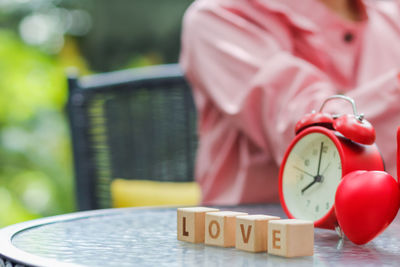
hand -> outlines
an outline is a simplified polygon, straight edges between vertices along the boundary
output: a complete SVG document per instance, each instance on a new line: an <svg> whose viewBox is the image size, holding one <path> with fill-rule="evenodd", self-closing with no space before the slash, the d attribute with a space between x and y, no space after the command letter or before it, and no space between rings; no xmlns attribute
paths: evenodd
<svg viewBox="0 0 400 267"><path fill-rule="evenodd" d="M301 193L304 194L304 192L317 182L317 181L315 178L314 181L309 184L304 188L301 190Z"/></svg>
<svg viewBox="0 0 400 267"><path fill-rule="evenodd" d="M304 194L304 192L308 189L313 185L318 182L322 182L323 177L324 176L318 175L316 176L315 176L313 181L301 190L301 193Z"/></svg>
<svg viewBox="0 0 400 267"><path fill-rule="evenodd" d="M313 178L315 177L315 176L298 167L296 166L293 167L297 170L298 170L303 173Z"/></svg>
<svg viewBox="0 0 400 267"><path fill-rule="evenodd" d="M322 182L324 176L320 175L320 170L322 158L323 147L324 143L322 141L321 143L319 157L318 165L317 170L317 172L316 176L313 176L314 180L300 191L302 192L300 193L304 194L304 192L316 183L318 182ZM329 166L329 163L328 165L324 171L324 173ZM304 171L303 172L305 173L309 175L309 174Z"/></svg>
<svg viewBox="0 0 400 267"><path fill-rule="evenodd" d="M320 174L320 170L322 157L323 145L325 143L321 142L319 157L317 172L316 176L319 176Z"/></svg>

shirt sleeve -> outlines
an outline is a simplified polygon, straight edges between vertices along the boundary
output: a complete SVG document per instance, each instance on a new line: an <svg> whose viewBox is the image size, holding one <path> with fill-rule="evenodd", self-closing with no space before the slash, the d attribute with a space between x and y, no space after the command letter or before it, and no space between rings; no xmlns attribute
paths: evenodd
<svg viewBox="0 0 400 267"><path fill-rule="evenodd" d="M231 125L247 135L252 142L262 149L267 150L272 154L276 162L280 163L287 146L294 136L294 125L303 115L319 108L325 98L338 92L327 75L315 66L300 58L293 56L291 34L286 26L273 16L265 17L267 21L261 25L241 12L220 7L212 8L204 8L194 5L185 15L183 27L181 62L184 71L195 90L196 97L208 99L213 105ZM390 75L382 78L367 90L362 88L354 90L349 94L362 104L358 107L367 107L369 100L378 94L381 102L377 108L384 109L388 100L386 93L379 90L381 84L393 82L395 78ZM342 104L331 107L331 110L340 109Z"/></svg>

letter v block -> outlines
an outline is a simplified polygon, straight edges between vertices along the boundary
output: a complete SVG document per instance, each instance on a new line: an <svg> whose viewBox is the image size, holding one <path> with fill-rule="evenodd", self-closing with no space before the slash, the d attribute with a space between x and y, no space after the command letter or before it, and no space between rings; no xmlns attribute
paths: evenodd
<svg viewBox="0 0 400 267"><path fill-rule="evenodd" d="M244 216L238 216L236 219L236 248L242 250L253 252L258 252L267 251L268 222L271 220L279 220L280 217L264 215L246 215Z"/></svg>
<svg viewBox="0 0 400 267"><path fill-rule="evenodd" d="M206 212L214 212L219 211L218 209L203 207L189 207L185 208L177 208L177 240L195 243L204 243L205 233L205 216Z"/></svg>
<svg viewBox="0 0 400 267"><path fill-rule="evenodd" d="M235 247L235 239L236 217L242 215L247 215L247 213L240 212L226 211L207 213L205 219L205 244L210 245L225 247Z"/></svg>
<svg viewBox="0 0 400 267"><path fill-rule="evenodd" d="M295 219L287 219L285 220L273 220L269 221L268 228L268 253L270 254L288 257L309 256L313 256L314 240L314 227L313 222Z"/></svg>

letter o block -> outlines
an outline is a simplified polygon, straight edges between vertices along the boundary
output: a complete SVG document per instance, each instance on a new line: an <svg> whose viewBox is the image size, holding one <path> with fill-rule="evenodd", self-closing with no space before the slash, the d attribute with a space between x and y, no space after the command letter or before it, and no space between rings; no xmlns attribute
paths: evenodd
<svg viewBox="0 0 400 267"><path fill-rule="evenodd" d="M205 236L205 216L206 212L212 212L219 211L218 209L203 207L189 207L185 208L177 208L177 240L195 243L203 243Z"/></svg>
<svg viewBox="0 0 400 267"><path fill-rule="evenodd" d="M269 221L268 228L268 253L270 254L288 257L309 256L313 256L314 244L314 226L313 222L309 221L294 219L288 219L284 220L273 220Z"/></svg>
<svg viewBox="0 0 400 267"><path fill-rule="evenodd" d="M253 252L258 252L267 251L268 222L271 220L279 220L280 217L264 215L246 215L244 216L238 216L236 219L236 248L242 250Z"/></svg>
<svg viewBox="0 0 400 267"><path fill-rule="evenodd" d="M247 215L247 213L240 212L224 211L216 212L206 213L205 220L205 244L210 245L225 247L235 247L235 239L236 217L242 215Z"/></svg>

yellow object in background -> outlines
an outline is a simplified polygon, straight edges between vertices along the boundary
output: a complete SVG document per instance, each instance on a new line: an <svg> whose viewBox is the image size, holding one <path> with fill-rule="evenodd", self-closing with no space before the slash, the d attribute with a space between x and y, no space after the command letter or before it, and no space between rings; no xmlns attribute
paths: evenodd
<svg viewBox="0 0 400 267"><path fill-rule="evenodd" d="M115 179L111 185L111 196L112 194L113 207L118 208L122 207L145 206L176 205L199 205L201 198L201 193L199 185L195 182L163 182L143 180L135 180Z"/></svg>

